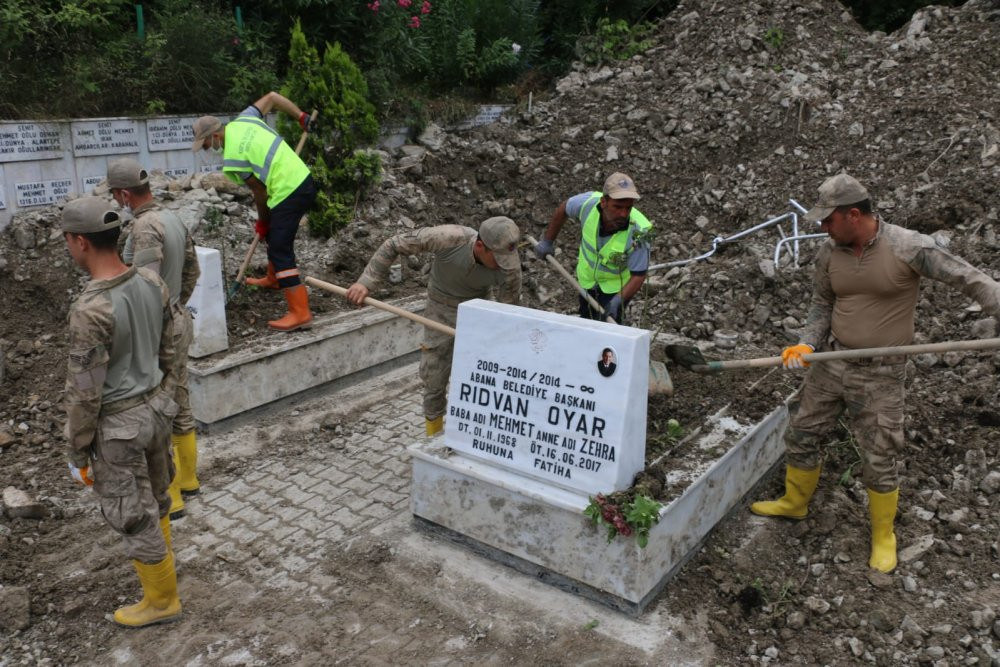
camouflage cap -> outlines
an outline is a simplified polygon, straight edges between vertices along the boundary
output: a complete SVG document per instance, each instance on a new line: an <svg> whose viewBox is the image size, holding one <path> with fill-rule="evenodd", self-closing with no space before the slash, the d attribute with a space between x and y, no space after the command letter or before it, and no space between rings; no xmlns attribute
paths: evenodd
<svg viewBox="0 0 1000 667"><path fill-rule="evenodd" d="M62 212L61 231L79 234L95 233L119 227L122 223L121 218L108 201L102 198L90 196L76 199L67 203Z"/></svg>
<svg viewBox="0 0 1000 667"><path fill-rule="evenodd" d="M617 172L610 175L605 182L603 190L603 194L608 197L614 199L628 199L639 200L640 196L632 179L624 173Z"/></svg>
<svg viewBox="0 0 1000 667"><path fill-rule="evenodd" d="M501 216L489 218L482 222L479 231L479 238L488 249L492 251L497 263L501 269L510 270L520 268L520 261L517 250L517 244L520 238L519 228L510 218Z"/></svg>
<svg viewBox="0 0 1000 667"><path fill-rule="evenodd" d="M135 160L131 158L122 158L112 162L109 166L107 177L108 187L112 189L121 189L135 187L149 183L149 177L147 171Z"/></svg>
<svg viewBox="0 0 1000 667"><path fill-rule="evenodd" d="M216 116L202 116L195 121L192 127L194 138L192 145L192 151L196 151L200 150L205 139L222 128L223 124Z"/></svg>
<svg viewBox="0 0 1000 667"><path fill-rule="evenodd" d="M808 222L820 222L826 218L838 207L853 204L870 199L869 193L857 180L845 173L841 173L824 181L819 188L819 198L816 204L806 212L804 220Z"/></svg>

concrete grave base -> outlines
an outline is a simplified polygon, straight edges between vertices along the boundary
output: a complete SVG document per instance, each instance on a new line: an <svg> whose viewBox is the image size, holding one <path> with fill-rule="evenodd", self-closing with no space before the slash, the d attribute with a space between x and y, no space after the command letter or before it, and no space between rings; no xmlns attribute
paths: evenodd
<svg viewBox="0 0 1000 667"><path fill-rule="evenodd" d="M780 460L783 452L782 437L789 416L784 404L751 429L703 471L682 494L662 509L659 523L652 528L646 549L639 548L634 538L616 537L608 544L605 527L596 527L582 514L589 501L587 496L546 484L452 452L435 439L410 446L413 464L411 508L420 525L430 528L525 573L630 614L638 615L695 552L714 526L735 508L742 507L746 495ZM710 441L720 436L712 430L702 436Z"/></svg>
<svg viewBox="0 0 1000 667"><path fill-rule="evenodd" d="M336 389L415 360L423 334L423 327L405 318L371 307L314 319L311 330L289 333L275 332L250 347L189 362L189 387L194 417L205 431L233 425L234 418L264 406L279 407L289 400L299 400L315 390ZM418 314L424 310L424 297L411 297L392 304Z"/></svg>

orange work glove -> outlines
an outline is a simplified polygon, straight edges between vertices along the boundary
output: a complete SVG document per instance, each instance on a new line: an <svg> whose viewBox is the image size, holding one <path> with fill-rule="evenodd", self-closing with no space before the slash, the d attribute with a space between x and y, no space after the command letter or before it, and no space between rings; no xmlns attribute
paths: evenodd
<svg viewBox="0 0 1000 667"><path fill-rule="evenodd" d="M813 347L808 344L801 343L796 345L788 347L783 350L781 355L783 366L787 369L801 369L809 366L809 362L805 361L802 357L802 355L811 353L815 351Z"/></svg>
<svg viewBox="0 0 1000 667"><path fill-rule="evenodd" d="M72 477L79 482L88 486L93 486L94 481L90 474L89 466L85 466L81 468L76 467L71 463L68 464Z"/></svg>

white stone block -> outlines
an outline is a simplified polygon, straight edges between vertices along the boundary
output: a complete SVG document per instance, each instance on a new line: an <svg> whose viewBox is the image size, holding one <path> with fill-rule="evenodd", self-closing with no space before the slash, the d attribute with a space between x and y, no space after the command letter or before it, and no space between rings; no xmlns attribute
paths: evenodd
<svg viewBox="0 0 1000 667"><path fill-rule="evenodd" d="M486 463L584 494L626 489L644 466L650 335L648 331L481 300L474 300L460 304L445 427L445 444L455 450ZM602 364L603 351L610 350L610 367Z"/></svg>
<svg viewBox="0 0 1000 667"><path fill-rule="evenodd" d="M196 246L196 252L201 274L187 306L192 312L194 318L193 323L194 338L189 350L189 357L198 358L228 349L228 340L225 307L225 288L222 275L220 251L214 249Z"/></svg>

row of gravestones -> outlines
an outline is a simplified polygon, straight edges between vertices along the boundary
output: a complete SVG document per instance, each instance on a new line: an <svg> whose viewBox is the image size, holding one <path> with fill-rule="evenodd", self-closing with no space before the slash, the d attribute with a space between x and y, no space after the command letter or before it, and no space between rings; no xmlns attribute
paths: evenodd
<svg viewBox="0 0 1000 667"><path fill-rule="evenodd" d="M104 179L109 161L121 156L131 156L150 169L158 169L170 177L179 179L196 172L219 171L222 157L202 151L191 152L193 116L171 116L141 119L117 118L39 122L25 121L0 121L0 230L18 210L52 204L72 194L89 192ZM510 105L482 106L477 115L455 126L462 129L495 122ZM393 128L381 138L379 145L392 150L407 141L408 128ZM221 121L227 122L233 115L218 114ZM273 126L274 116L270 115L267 120Z"/></svg>

